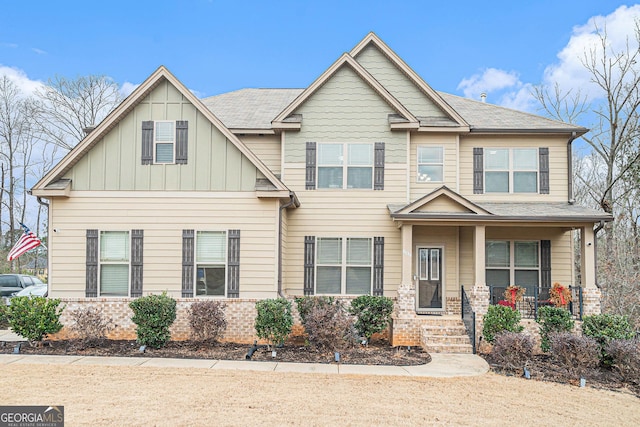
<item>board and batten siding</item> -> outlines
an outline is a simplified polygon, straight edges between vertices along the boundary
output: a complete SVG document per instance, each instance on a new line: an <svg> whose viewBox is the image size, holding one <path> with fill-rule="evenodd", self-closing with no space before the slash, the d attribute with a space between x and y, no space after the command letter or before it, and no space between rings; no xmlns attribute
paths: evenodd
<svg viewBox="0 0 640 427"><path fill-rule="evenodd" d="M390 131L388 116L397 112L347 65L342 65L329 80L306 100L294 113L302 115L302 128L298 131L286 131L285 144L285 162L294 163L305 162L306 141L313 141L317 143L330 142L365 142L370 143L385 142L385 163L406 163L406 131Z"/></svg>
<svg viewBox="0 0 640 427"><path fill-rule="evenodd" d="M474 137L461 137L459 158L460 166L460 194L473 201L479 203L492 201L525 202L555 202L566 201L568 196L567 144L567 139L563 137L552 138L546 136L542 137L528 136L511 137L507 136L500 137L476 136ZM532 148L549 147L549 194L521 193L500 193L474 194L473 189L473 147L490 148Z"/></svg>
<svg viewBox="0 0 640 427"><path fill-rule="evenodd" d="M447 117L437 105L428 97L403 73L374 45L370 44L354 58L378 81L397 99L410 111L416 116L442 117L443 118Z"/></svg>
<svg viewBox="0 0 640 427"><path fill-rule="evenodd" d="M64 177L72 180L72 190L132 190L153 191L157 190L206 191L254 191L256 178L264 178L261 172L202 114L172 85L164 80L128 114L111 129ZM163 164L141 165L142 122L149 120L186 120L188 124L188 164Z"/></svg>
<svg viewBox="0 0 640 427"><path fill-rule="evenodd" d="M252 135L246 134L244 135L239 135L240 140L275 174L280 174L281 166L281 154L280 135Z"/></svg>
<svg viewBox="0 0 640 427"><path fill-rule="evenodd" d="M199 231L226 231L239 228L241 234L240 245L240 298L276 298L277 282L277 217L279 204L277 200L260 200L250 193L235 193L208 195L163 195L146 192L127 192L127 198L114 193L110 194L67 198L53 198L50 205L52 222L49 229L58 231L50 233L49 242L51 270L50 275L51 297L84 297L85 293L86 229L112 231L139 229L144 230L143 294L158 293L166 290L172 297L181 297L182 259L182 229L192 229Z"/></svg>
<svg viewBox="0 0 640 427"><path fill-rule="evenodd" d="M458 185L457 181L458 153L458 145L457 136L452 134L417 134L415 133L411 135L410 153L410 175L409 179L411 192L411 200L416 200L423 196L444 185L453 191L457 191ZM437 182L418 182L417 163L417 151L419 146L443 147L443 181Z"/></svg>

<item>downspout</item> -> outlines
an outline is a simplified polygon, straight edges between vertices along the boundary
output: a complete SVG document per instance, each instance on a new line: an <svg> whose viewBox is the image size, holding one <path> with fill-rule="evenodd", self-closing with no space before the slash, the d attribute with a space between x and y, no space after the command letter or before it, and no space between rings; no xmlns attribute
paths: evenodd
<svg viewBox="0 0 640 427"><path fill-rule="evenodd" d="M279 297L285 298L284 294L282 290L282 228L283 210L295 205L296 208L300 206L300 204L296 197L294 193L290 191L289 195L290 199L286 204L280 206L279 211L279 218L278 241L278 271L277 292Z"/></svg>
<svg viewBox="0 0 640 427"><path fill-rule="evenodd" d="M594 230L594 262L596 270L597 272L598 258L598 249L597 240L598 242L597 236L598 232L604 228L604 221L601 220L599 224ZM595 279L595 283L597 288L601 288L598 282L598 277L596 273Z"/></svg>
<svg viewBox="0 0 640 427"><path fill-rule="evenodd" d="M576 202L573 198L573 176L572 153L572 143L577 137L577 133L573 130L572 135L567 142L567 156L568 178L568 204L572 205Z"/></svg>

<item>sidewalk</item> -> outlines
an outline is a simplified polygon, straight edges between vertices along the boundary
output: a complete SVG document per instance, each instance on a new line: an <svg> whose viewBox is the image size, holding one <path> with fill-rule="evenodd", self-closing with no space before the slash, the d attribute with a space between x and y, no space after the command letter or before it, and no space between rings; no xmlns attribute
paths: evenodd
<svg viewBox="0 0 640 427"><path fill-rule="evenodd" d="M373 375L427 377L458 377L482 375L489 371L489 367L485 360L476 355L464 354L453 354L431 353L432 361L426 365L408 366L330 364L310 363L299 363L197 359L183 359L136 357L65 356L45 355L0 354L0 365L21 364L93 365L114 366L131 366L168 368L215 369L306 373L314 373L348 375ZM25 341L21 337L8 330L0 330L0 341L11 342Z"/></svg>

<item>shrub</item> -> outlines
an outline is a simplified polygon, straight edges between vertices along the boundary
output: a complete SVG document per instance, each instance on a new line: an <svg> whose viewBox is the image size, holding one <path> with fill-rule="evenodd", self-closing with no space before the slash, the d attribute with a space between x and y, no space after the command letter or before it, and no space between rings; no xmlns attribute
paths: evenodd
<svg viewBox="0 0 640 427"><path fill-rule="evenodd" d="M497 364L506 369L520 369L530 361L532 357L534 342L533 338L527 334L512 332L500 332L495 337L493 347L491 351L491 359Z"/></svg>
<svg viewBox="0 0 640 427"><path fill-rule="evenodd" d="M611 358L611 366L619 372L625 381L640 385L640 338L628 340L624 340L616 339L609 341L606 347L606 352Z"/></svg>
<svg viewBox="0 0 640 427"><path fill-rule="evenodd" d="M258 301L256 305L257 314L255 322L256 335L260 338L268 340L271 346L282 344L291 331L293 324L293 318L291 310L291 302L283 298L269 299Z"/></svg>
<svg viewBox="0 0 640 427"><path fill-rule="evenodd" d="M345 309L343 303L330 297L304 297L302 298L296 298L297 307L310 344L321 349L326 349L334 351L347 346L353 344L351 329L352 329L352 321Z"/></svg>
<svg viewBox="0 0 640 427"><path fill-rule="evenodd" d="M567 332L551 333L549 339L550 351L553 361L560 367L564 369L571 375L577 377L583 377L587 371L597 366L599 362L599 351L598 344L593 338L582 336L577 336Z"/></svg>
<svg viewBox="0 0 640 427"><path fill-rule="evenodd" d="M49 299L42 297L12 297L11 305L7 307L7 315L9 324L14 332L29 340L32 344L35 342L41 342L47 335L59 332L63 326L60 322L60 317L65 306L60 307L60 299Z"/></svg>
<svg viewBox="0 0 640 427"><path fill-rule="evenodd" d="M5 328L9 325L7 315L7 307L4 303L4 302L5 301L0 298L0 329L4 329Z"/></svg>
<svg viewBox="0 0 640 427"><path fill-rule="evenodd" d="M582 330L584 335L594 338L599 344L601 352L601 360L606 365L611 365L611 359L606 352L606 348L609 341L616 339L630 339L634 337L635 333L626 316L610 314L600 314L598 315L586 316L583 320Z"/></svg>
<svg viewBox="0 0 640 427"><path fill-rule="evenodd" d="M519 311L511 309L510 307L499 305L490 305L487 312L483 318L483 337L488 342L493 343L497 334L501 332L520 332L525 328L521 325L519 325L521 318Z"/></svg>
<svg viewBox="0 0 640 427"><path fill-rule="evenodd" d="M101 345L104 341L108 332L113 329L113 323L111 318L107 319L103 316L102 312L95 307L89 307L76 310L71 313L71 317L74 322L70 328L80 340L84 346L91 347Z"/></svg>
<svg viewBox="0 0 640 427"><path fill-rule="evenodd" d="M170 339L170 327L176 319L176 301L164 292L160 295L150 295L138 298L130 302L129 306L133 310L134 314L132 320L137 326L136 331L138 344L145 345L154 348L159 348L164 346Z"/></svg>
<svg viewBox="0 0 640 427"><path fill-rule="evenodd" d="M224 310L226 306L224 302L211 300L209 301L202 301L193 303L190 308L189 313L189 323L193 339L204 342L212 343L217 341L222 335L226 329L227 323Z"/></svg>
<svg viewBox="0 0 640 427"><path fill-rule="evenodd" d="M352 300L349 312L356 316L355 329L369 342L373 334L381 332L385 330L391 321L391 315L393 311L393 302L389 297L379 296L363 295Z"/></svg>
<svg viewBox="0 0 640 427"><path fill-rule="evenodd" d="M548 352L550 348L549 336L554 333L569 332L573 329L575 323L570 312L564 308L547 306L539 309L536 322L540 324L541 348L543 352Z"/></svg>

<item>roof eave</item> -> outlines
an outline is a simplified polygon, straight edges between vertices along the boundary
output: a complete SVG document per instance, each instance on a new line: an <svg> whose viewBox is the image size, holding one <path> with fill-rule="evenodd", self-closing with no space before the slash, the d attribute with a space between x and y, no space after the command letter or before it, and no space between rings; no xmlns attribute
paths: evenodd
<svg viewBox="0 0 640 427"><path fill-rule="evenodd" d="M582 136L590 130L586 128L514 128L480 128L471 126L469 130L470 133L477 134L521 134L525 133L532 134L571 134L575 133L577 137Z"/></svg>
<svg viewBox="0 0 640 427"><path fill-rule="evenodd" d="M431 220L440 221L444 220L474 222L495 222L499 221L503 222L524 223L522 222L535 223L565 223L569 224L584 223L596 223L602 221L609 222L613 220L613 217L608 215L588 216L511 216L489 215L465 214L421 214L413 213L409 214L391 213L391 217L395 220L399 221L406 220Z"/></svg>

